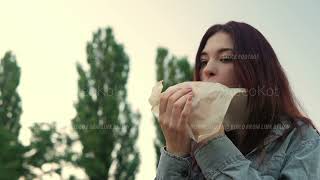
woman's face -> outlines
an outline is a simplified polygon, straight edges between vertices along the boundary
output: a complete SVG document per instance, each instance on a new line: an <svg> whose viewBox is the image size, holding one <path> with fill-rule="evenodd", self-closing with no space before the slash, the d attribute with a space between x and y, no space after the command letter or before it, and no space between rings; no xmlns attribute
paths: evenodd
<svg viewBox="0 0 320 180"><path fill-rule="evenodd" d="M228 56L233 55L233 43L232 39L228 33L222 32L217 32L209 38L201 54L200 59L201 68L200 73L200 77L201 81L212 82L217 82L229 87L238 87L238 83L235 76L233 63L230 61L222 61Z"/></svg>

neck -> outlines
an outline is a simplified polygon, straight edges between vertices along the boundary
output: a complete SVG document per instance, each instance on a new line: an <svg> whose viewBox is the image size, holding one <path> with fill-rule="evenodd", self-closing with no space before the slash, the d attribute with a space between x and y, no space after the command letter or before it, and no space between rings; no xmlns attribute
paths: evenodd
<svg viewBox="0 0 320 180"><path fill-rule="evenodd" d="M240 145L244 140L246 133L246 131L241 129L235 129L237 130L233 130L226 132L225 132L228 137L239 150L240 150Z"/></svg>

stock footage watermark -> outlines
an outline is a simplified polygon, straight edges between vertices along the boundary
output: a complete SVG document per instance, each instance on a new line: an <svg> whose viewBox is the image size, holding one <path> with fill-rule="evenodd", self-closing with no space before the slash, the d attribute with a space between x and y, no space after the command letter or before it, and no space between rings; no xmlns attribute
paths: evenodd
<svg viewBox="0 0 320 180"><path fill-rule="evenodd" d="M224 125L224 129L228 131L229 130L260 130L258 129L263 130L269 129L276 130L283 130L291 128L289 124L274 124L276 125L270 124L230 124L228 125Z"/></svg>
<svg viewBox="0 0 320 180"><path fill-rule="evenodd" d="M104 124L100 125L96 124L76 124L72 125L73 130L74 129L85 130L109 130L116 129L120 128L117 126L112 125L114 124Z"/></svg>
<svg viewBox="0 0 320 180"><path fill-rule="evenodd" d="M255 88L250 88L245 91L247 92L241 92L234 95L234 97L241 96L270 96L268 97L276 96L280 96L280 93L279 88L275 87L273 88L271 87L259 86ZM232 95L231 94L225 93L221 93L219 96L219 98L230 98L228 97ZM209 102L210 102L214 99L210 98L205 99Z"/></svg>
<svg viewBox="0 0 320 180"><path fill-rule="evenodd" d="M247 90L248 95L253 96L277 96L281 95L279 93L279 89L277 87L271 88L273 87L268 87L268 88L264 86L259 86L256 88L251 88Z"/></svg>
<svg viewBox="0 0 320 180"><path fill-rule="evenodd" d="M254 53L250 54L250 53L248 54L237 54L227 55L223 56L223 59L234 60L255 60L259 59L259 54Z"/></svg>
<svg viewBox="0 0 320 180"><path fill-rule="evenodd" d="M268 129L277 130L285 130L290 128L290 125L288 124L251 124L224 124L224 130L228 131L233 130L264 130ZM199 125L199 124L193 127L199 129L204 129L209 131L213 129L216 129L220 127L220 124L214 124L210 126L206 125Z"/></svg>
<svg viewBox="0 0 320 180"><path fill-rule="evenodd" d="M96 88L88 88L84 89L84 92L89 93L93 93L93 92L98 96L116 96L119 92L123 90L124 89L120 86L109 87L109 86L98 85Z"/></svg>
<svg viewBox="0 0 320 180"><path fill-rule="evenodd" d="M234 96L241 96L243 95L248 96L246 95L253 96L280 96L280 92L278 87L271 87L261 86L257 86L259 87L250 88L246 90L246 93L239 93Z"/></svg>

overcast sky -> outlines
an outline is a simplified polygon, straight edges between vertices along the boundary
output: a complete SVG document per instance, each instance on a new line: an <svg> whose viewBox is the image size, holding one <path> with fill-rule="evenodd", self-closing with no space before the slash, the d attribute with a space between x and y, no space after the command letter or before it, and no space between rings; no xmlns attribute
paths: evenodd
<svg viewBox="0 0 320 180"><path fill-rule="evenodd" d="M298 98L311 118L318 124L320 120L319 102L320 98L320 86L318 78L320 77L319 44L320 22L317 16L317 11L320 7L319 1L258 1L239 1L217 0L182 1L164 0L160 1L150 0L123 1L91 0L0 0L0 58L10 49L16 55L18 63L22 70L21 81L18 89L22 99L23 111L21 119L22 128L20 138L23 143L27 145L30 134L27 128L36 122L57 122L58 127L71 127L71 120L75 115L73 104L76 100L78 76L76 70L75 63L80 62L86 66L85 46L87 41L91 40L93 32L100 28L111 26L114 31L116 39L125 46L125 50L130 58L130 75L128 87L128 98L134 109L139 109L142 114L138 144L141 154L142 161L137 179L153 179L155 175L155 154L153 146L153 140L155 136L150 108L147 100L155 81L155 64L156 48L160 46L166 47L174 54L178 56L187 56L192 65L201 38L208 27L217 23L224 23L230 20L243 21L257 28L269 40L288 76L291 84Z"/></svg>

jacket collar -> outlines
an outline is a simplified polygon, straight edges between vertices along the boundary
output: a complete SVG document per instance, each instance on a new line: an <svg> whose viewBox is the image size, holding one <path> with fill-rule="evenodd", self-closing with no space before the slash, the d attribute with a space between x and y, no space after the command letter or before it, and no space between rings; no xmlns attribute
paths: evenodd
<svg viewBox="0 0 320 180"><path fill-rule="evenodd" d="M287 129L291 128L292 122L288 116L286 115L280 115L280 122L276 124L273 128L271 127L269 128L272 128L269 135L264 139L263 146L265 146L271 143L283 135ZM254 152L259 148L257 147L255 148L246 155L248 155L252 154Z"/></svg>

